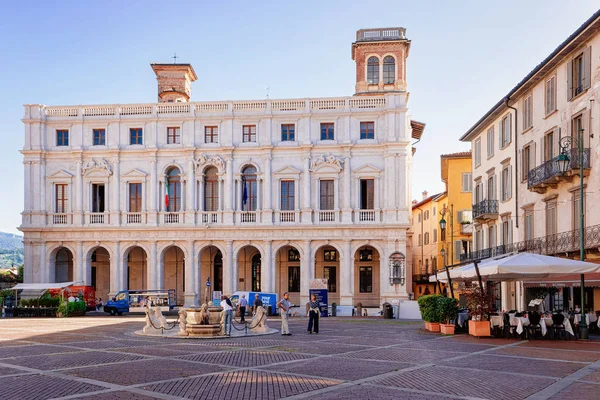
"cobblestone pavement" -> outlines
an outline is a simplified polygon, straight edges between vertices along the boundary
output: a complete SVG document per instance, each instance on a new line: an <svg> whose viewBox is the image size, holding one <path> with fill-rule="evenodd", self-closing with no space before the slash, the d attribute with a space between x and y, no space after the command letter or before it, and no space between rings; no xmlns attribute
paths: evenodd
<svg viewBox="0 0 600 400"><path fill-rule="evenodd" d="M195 340L139 337L132 334L144 325L142 316L90 316L70 319L0 319L0 400L53 399L249 399L309 398L330 399L540 399L600 399L600 341L523 341L499 339L479 339L463 335L445 337L423 331L421 323L372 319L330 318L322 320L320 334L306 334L306 319L291 320L292 336L271 335L258 337ZM277 327L279 322L273 319L270 326Z"/></svg>

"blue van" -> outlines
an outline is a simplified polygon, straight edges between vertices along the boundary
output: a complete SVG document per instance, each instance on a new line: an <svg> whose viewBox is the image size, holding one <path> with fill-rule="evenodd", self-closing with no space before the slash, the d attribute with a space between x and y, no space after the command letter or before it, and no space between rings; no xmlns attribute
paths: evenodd
<svg viewBox="0 0 600 400"><path fill-rule="evenodd" d="M145 305L147 304L160 307L161 311L166 312L172 310L175 306L175 300L176 298L174 289L168 289L164 290L133 290L121 291L112 299L105 303L103 310L111 315L121 315L125 312L145 312Z"/></svg>
<svg viewBox="0 0 600 400"><path fill-rule="evenodd" d="M277 293L251 292L237 291L230 298L234 306L234 309L237 309L237 305L241 296L241 295L245 295L248 302L247 313L250 313L250 308L254 306L254 301L257 294L262 301L264 309L268 312L270 305L271 309L271 315L277 315Z"/></svg>

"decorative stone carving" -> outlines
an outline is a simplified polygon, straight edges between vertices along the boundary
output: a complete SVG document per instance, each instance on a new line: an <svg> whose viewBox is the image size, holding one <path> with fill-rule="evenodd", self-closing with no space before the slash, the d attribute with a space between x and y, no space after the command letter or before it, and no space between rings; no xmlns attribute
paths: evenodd
<svg viewBox="0 0 600 400"><path fill-rule="evenodd" d="M81 171L82 175L84 175L86 171L94 169L105 169L108 173L108 175L112 175L112 169L109 162L105 159L101 159L100 161L96 161L96 160L89 161L83 165Z"/></svg>
<svg viewBox="0 0 600 400"><path fill-rule="evenodd" d="M311 162L311 170L313 170L318 167L322 165L328 164L336 167L340 169L340 171L343 167L343 161L342 159L330 154L331 155L323 155L315 157Z"/></svg>
<svg viewBox="0 0 600 400"><path fill-rule="evenodd" d="M147 303L144 310L146 315L145 320L146 324L142 331L143 333L148 334L162 334L162 328L167 328L167 322L161 311L159 307L150 307Z"/></svg>
<svg viewBox="0 0 600 400"><path fill-rule="evenodd" d="M206 165L212 165L217 167L219 171L225 171L225 164L223 159L219 155L208 156L202 153L197 159L193 161L196 168L200 168Z"/></svg>
<svg viewBox="0 0 600 400"><path fill-rule="evenodd" d="M179 331L178 335L181 336L188 336L188 332L186 331L187 321L187 313L185 309L181 308L179 311L179 320L178 318L179 324Z"/></svg>

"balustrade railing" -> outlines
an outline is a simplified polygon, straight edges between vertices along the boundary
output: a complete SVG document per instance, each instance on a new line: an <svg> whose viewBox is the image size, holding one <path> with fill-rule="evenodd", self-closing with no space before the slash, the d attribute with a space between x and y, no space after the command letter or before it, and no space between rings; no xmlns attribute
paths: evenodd
<svg viewBox="0 0 600 400"><path fill-rule="evenodd" d="M319 210L318 214L319 216L319 222L336 222L336 211L327 211Z"/></svg>
<svg viewBox="0 0 600 400"><path fill-rule="evenodd" d="M108 223L108 218L106 217L105 219L105 213L99 212L97 213L90 213L88 214L88 218L89 224L101 224Z"/></svg>
<svg viewBox="0 0 600 400"><path fill-rule="evenodd" d="M376 220L376 211L374 210L358 210L359 220L359 222L375 222Z"/></svg>
<svg viewBox="0 0 600 400"><path fill-rule="evenodd" d="M280 214L280 222L285 223L296 222L296 212L294 211L281 211Z"/></svg>
<svg viewBox="0 0 600 400"><path fill-rule="evenodd" d="M502 245L461 254L460 258L460 262L484 259L499 255L517 252L527 252L545 255L563 254L571 252L578 252L580 249L580 230L568 231L510 244ZM595 225L584 228L584 249L596 249L600 247L600 225Z"/></svg>
<svg viewBox="0 0 600 400"><path fill-rule="evenodd" d="M181 114L190 112L190 103L161 103L156 105L156 110L158 114Z"/></svg>
<svg viewBox="0 0 600 400"><path fill-rule="evenodd" d="M256 223L257 221L257 212L255 211L251 211L249 212L241 212L240 215L240 222L243 223Z"/></svg>
<svg viewBox="0 0 600 400"><path fill-rule="evenodd" d="M527 185L528 189L536 187L549 181L553 178L560 178L563 174L558 163L558 156L557 156L530 170L527 175ZM577 148L568 149L569 162L568 171L580 169L580 165L579 152ZM585 148L583 152L583 166L585 170L590 168L590 148Z"/></svg>
<svg viewBox="0 0 600 400"><path fill-rule="evenodd" d="M180 223L180 213L174 212L168 212L164 213L164 223L167 224L173 224Z"/></svg>
<svg viewBox="0 0 600 400"><path fill-rule="evenodd" d="M480 202L472 205L472 212L473 218L478 218L487 215L497 215L499 211L498 210L498 204L499 204L498 200L484 200Z"/></svg>
<svg viewBox="0 0 600 400"><path fill-rule="evenodd" d="M71 214L67 213L55 213L57 214L52 214L51 217L52 224L57 225L71 224L72 223Z"/></svg>
<svg viewBox="0 0 600 400"><path fill-rule="evenodd" d="M142 214L141 212L128 212L126 218L127 224L139 224L143 223Z"/></svg>
<svg viewBox="0 0 600 400"><path fill-rule="evenodd" d="M202 212L202 223L205 224L214 224L218 223L218 213L216 212L209 211L207 212Z"/></svg>

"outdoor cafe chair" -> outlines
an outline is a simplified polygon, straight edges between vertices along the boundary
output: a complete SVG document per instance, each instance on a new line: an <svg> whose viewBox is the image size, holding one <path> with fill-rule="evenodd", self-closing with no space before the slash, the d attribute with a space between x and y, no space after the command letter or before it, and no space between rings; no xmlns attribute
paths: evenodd
<svg viewBox="0 0 600 400"><path fill-rule="evenodd" d="M566 341L567 337L567 336L565 328L564 323L565 316L562 314L553 314L552 316L553 324L551 327L553 331L553 338L555 339L560 338L561 334L564 338Z"/></svg>
<svg viewBox="0 0 600 400"><path fill-rule="evenodd" d="M511 325L510 322L510 317L508 313L503 314L503 323L504 337L508 339L512 336L516 335L516 331L517 325Z"/></svg>
<svg viewBox="0 0 600 400"><path fill-rule="evenodd" d="M538 331L539 332L541 337L542 330L540 325L541 317L541 315L537 312L535 311L530 314L529 318L530 324L526 327L527 331L527 335L529 339L536 339L536 335Z"/></svg>

